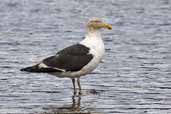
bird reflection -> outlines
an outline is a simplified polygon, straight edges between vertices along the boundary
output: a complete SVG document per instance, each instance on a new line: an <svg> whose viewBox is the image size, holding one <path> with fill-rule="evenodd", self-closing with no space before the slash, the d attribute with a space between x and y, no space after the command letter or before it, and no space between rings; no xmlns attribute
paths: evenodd
<svg viewBox="0 0 171 114"><path fill-rule="evenodd" d="M90 112L85 110L86 109L81 109L81 95L75 96L77 95L73 95L72 98L72 104L68 105L64 105L60 107L55 108L55 107L49 109L51 110L43 114L92 114Z"/></svg>
<svg viewBox="0 0 171 114"><path fill-rule="evenodd" d="M77 96L73 95L72 98L72 104L69 106L65 106L58 108L57 112L59 113L60 111L61 113L66 112L71 113L72 111L72 113L76 112L80 112L82 110L80 108L81 96Z"/></svg>
<svg viewBox="0 0 171 114"><path fill-rule="evenodd" d="M77 94L73 93L72 97L71 95L72 101L72 103L66 105L66 104L58 106L56 105L55 107L54 105L49 107L44 107L43 109L47 111L43 113L40 114L102 114L95 111L97 110L93 110L95 109L91 107L91 111L90 112L90 108L83 106L81 105L83 105L81 101L81 98L84 94L84 96L89 95L97 95L101 92L103 92L102 90L96 91L98 90L90 89L92 90L87 90L83 91L83 94L79 95L81 94ZM91 100L90 103L92 102Z"/></svg>

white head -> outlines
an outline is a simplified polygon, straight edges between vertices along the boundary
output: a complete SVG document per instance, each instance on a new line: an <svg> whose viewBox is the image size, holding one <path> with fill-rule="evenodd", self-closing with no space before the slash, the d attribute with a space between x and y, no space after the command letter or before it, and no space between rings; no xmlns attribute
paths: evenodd
<svg viewBox="0 0 171 114"><path fill-rule="evenodd" d="M110 30L111 28L112 30L112 26L109 24L104 22L100 19L96 17L91 18L88 22L87 27L88 30L95 30L103 28L106 28Z"/></svg>

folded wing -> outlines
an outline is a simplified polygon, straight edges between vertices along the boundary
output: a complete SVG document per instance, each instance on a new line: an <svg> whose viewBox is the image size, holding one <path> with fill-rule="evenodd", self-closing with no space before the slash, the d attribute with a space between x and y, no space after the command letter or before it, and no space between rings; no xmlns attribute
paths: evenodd
<svg viewBox="0 0 171 114"><path fill-rule="evenodd" d="M77 44L72 46L71 46L64 49L58 52L55 56L51 56L45 59L40 63L36 65L22 69L21 69L22 71L35 72L61 72L72 71L70 72L78 71L80 70L92 60L93 56L93 55L89 53L89 48L84 46L85 45Z"/></svg>

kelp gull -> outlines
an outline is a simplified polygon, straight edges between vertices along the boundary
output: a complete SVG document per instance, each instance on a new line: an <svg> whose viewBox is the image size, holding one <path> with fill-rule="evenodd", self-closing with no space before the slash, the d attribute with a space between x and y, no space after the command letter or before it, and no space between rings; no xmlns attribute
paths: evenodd
<svg viewBox="0 0 171 114"><path fill-rule="evenodd" d="M72 81L74 89L74 93L76 93L75 80L76 77L79 90L79 93L81 93L80 76L82 76L91 72L97 67L101 60L105 52L104 45L99 29L103 28L112 29L112 26L109 24L104 22L98 18L94 17L96 18L92 18L88 21L87 28L87 33L84 40L76 44L63 49L64 50L59 51L56 55L46 58L39 63L33 66L27 67L20 70L23 71L39 73L47 73L52 74L58 76L64 77L68 77L72 79Z"/></svg>

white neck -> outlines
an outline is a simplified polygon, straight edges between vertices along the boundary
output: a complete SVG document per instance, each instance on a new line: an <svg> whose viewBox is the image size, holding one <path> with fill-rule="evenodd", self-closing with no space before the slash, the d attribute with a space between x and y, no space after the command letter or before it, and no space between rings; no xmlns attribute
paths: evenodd
<svg viewBox="0 0 171 114"><path fill-rule="evenodd" d="M101 34L99 30L98 29L94 29L88 28L87 31L87 33L84 40L79 43L86 45L90 47L94 45L96 45L100 42L103 43L101 36Z"/></svg>
<svg viewBox="0 0 171 114"><path fill-rule="evenodd" d="M101 34L99 30L99 29L88 28L87 31L86 38L94 38L92 39L96 38L100 38L101 40Z"/></svg>
<svg viewBox="0 0 171 114"><path fill-rule="evenodd" d="M80 42L80 44L82 44L90 48L90 52L89 53L93 54L96 59L96 62L99 63L103 56L105 51L104 46L103 40L102 40L100 31L97 29L88 29L87 32L85 39Z"/></svg>
<svg viewBox="0 0 171 114"><path fill-rule="evenodd" d="M100 31L97 29L88 29L87 32L85 39L80 42L82 44L90 48L96 52L98 52L101 56L101 58L104 52L104 45L103 40L102 40Z"/></svg>

